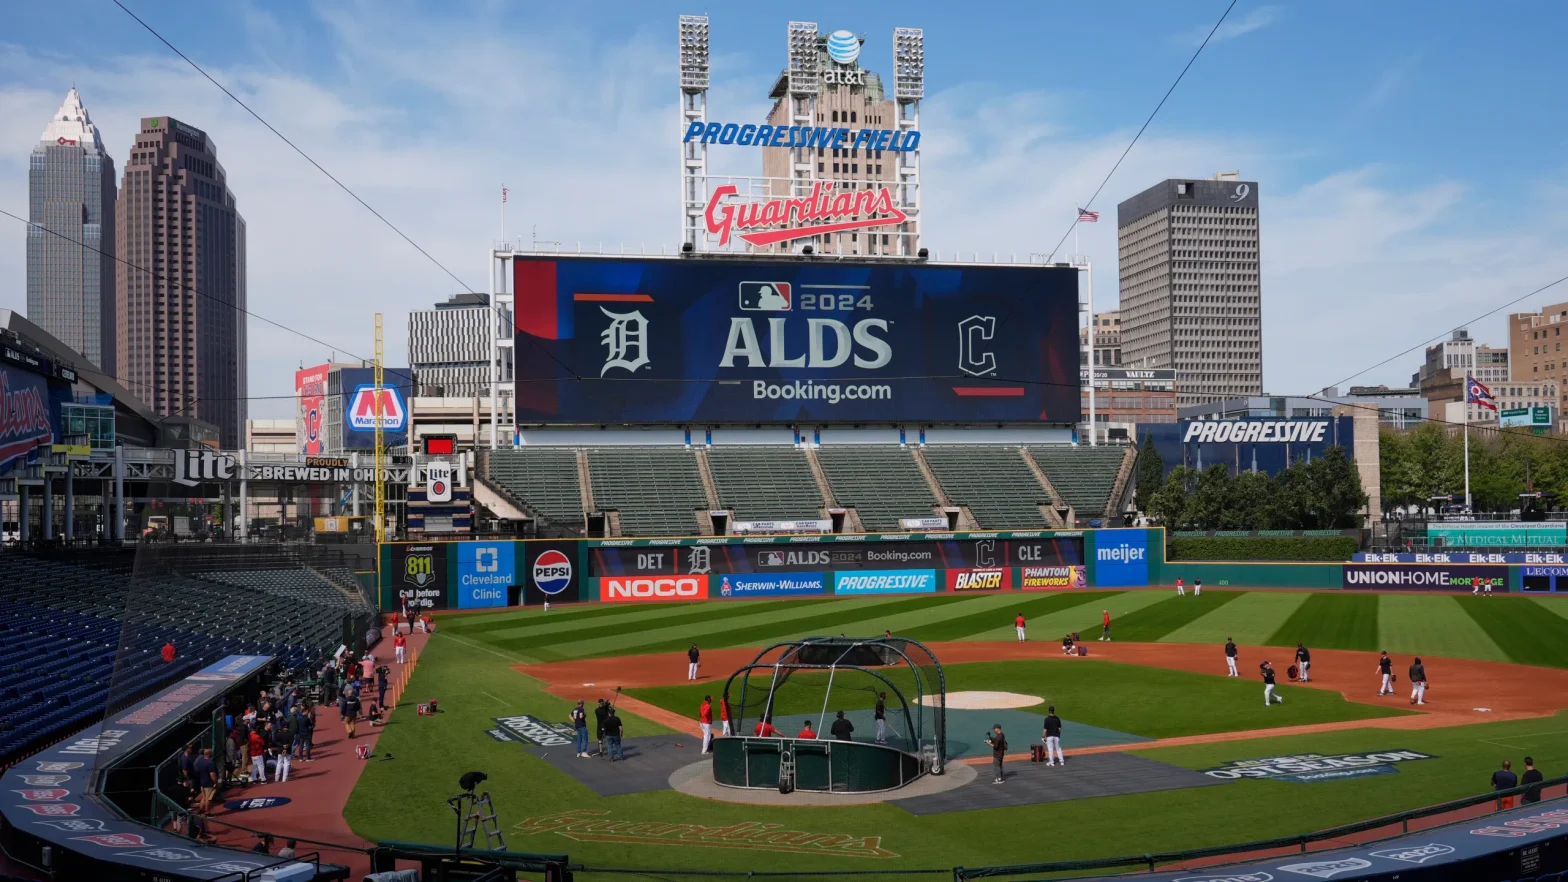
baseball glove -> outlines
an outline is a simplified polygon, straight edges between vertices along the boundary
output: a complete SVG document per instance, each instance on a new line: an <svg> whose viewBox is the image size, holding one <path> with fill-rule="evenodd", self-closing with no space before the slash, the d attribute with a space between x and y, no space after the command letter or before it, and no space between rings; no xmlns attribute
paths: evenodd
<svg viewBox="0 0 1568 882"><path fill-rule="evenodd" d="M1397 674L1390 674L1390 684L1398 682Z"/></svg>

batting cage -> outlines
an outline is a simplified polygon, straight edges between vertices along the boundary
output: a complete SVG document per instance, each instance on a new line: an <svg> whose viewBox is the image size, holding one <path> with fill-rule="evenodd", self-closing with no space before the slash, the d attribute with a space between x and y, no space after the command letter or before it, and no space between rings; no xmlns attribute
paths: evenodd
<svg viewBox="0 0 1568 882"><path fill-rule="evenodd" d="M729 701L732 738L719 738L714 745L714 781L729 786L839 792L864 792L895 789L925 774L942 774L946 763L946 689L943 669L931 650L917 641L898 637L852 638L842 636L809 638L771 645L730 676L722 694Z"/></svg>

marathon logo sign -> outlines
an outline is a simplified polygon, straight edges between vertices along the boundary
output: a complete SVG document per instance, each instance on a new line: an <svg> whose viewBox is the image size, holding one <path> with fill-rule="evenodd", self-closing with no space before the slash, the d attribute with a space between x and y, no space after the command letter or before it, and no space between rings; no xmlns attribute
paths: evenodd
<svg viewBox="0 0 1568 882"><path fill-rule="evenodd" d="M1328 420L1196 420L1188 422L1182 443L1323 443L1330 425Z"/></svg>
<svg viewBox="0 0 1568 882"><path fill-rule="evenodd" d="M1066 565L1068 566L1023 567L1020 587L1024 590L1043 590L1081 588L1086 587L1085 567L1081 565Z"/></svg>
<svg viewBox="0 0 1568 882"><path fill-rule="evenodd" d="M575 732L572 727L563 724L546 721L531 715L524 714L513 716L492 718L500 730L515 740L531 745L540 747L563 746L575 743Z"/></svg>
<svg viewBox="0 0 1568 882"><path fill-rule="evenodd" d="M1007 568L998 569L951 569L946 571L947 579L947 590L951 592L1008 590L1012 588L1012 570Z"/></svg>
<svg viewBox="0 0 1568 882"><path fill-rule="evenodd" d="M1433 755L1403 749L1371 753L1335 755L1307 754L1235 761L1216 768L1200 770L1208 776L1223 780L1234 780L1246 778L1279 780L1300 783L1314 783L1396 773L1396 763L1438 758Z"/></svg>
<svg viewBox="0 0 1568 882"><path fill-rule="evenodd" d="M708 575L606 577L599 579L600 602L638 602L700 600L708 598Z"/></svg>
<svg viewBox="0 0 1568 882"><path fill-rule="evenodd" d="M1346 563L1343 568L1343 589L1357 589L1449 591L1508 591L1508 572L1505 566L1485 565L1384 564Z"/></svg>

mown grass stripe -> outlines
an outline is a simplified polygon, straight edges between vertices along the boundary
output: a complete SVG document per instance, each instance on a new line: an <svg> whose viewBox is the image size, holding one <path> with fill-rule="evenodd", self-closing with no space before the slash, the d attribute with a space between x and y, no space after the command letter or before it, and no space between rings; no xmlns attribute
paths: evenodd
<svg viewBox="0 0 1568 882"><path fill-rule="evenodd" d="M1545 615L1537 604L1510 597L1461 596L1454 598L1466 612L1515 663L1568 668L1568 618Z"/></svg>
<svg viewBox="0 0 1568 882"><path fill-rule="evenodd" d="M1229 637L1243 645L1263 645L1311 595L1301 592L1271 591L1240 592L1232 602L1164 635L1162 642L1185 643L1222 643Z"/></svg>
<svg viewBox="0 0 1568 882"><path fill-rule="evenodd" d="M649 616L601 626L589 623L584 626L488 641L495 646L548 661L581 657L598 652L584 647L594 644L612 654L623 654L642 639L639 635L660 633L676 627L686 632L699 629L703 623L725 620L744 615L785 615L789 609L797 611L820 605L823 601L780 601L676 604L649 604Z"/></svg>
<svg viewBox="0 0 1568 882"><path fill-rule="evenodd" d="M1489 634L1466 613L1456 597L1403 594L1385 594L1379 596L1379 645L1374 648L1392 653L1506 661L1508 656Z"/></svg>
<svg viewBox="0 0 1568 882"><path fill-rule="evenodd" d="M555 620L552 616L530 617L516 627L488 632L479 636L491 642L498 643L522 639L549 644L576 636L618 633L661 627L669 621L693 616L700 609L712 610L712 605L704 601L691 602L665 602L604 604L620 615L583 620L579 618ZM765 603L771 608L780 608L791 601L783 600L730 601L760 610Z"/></svg>
<svg viewBox="0 0 1568 882"><path fill-rule="evenodd" d="M550 622L563 621L574 621L626 614L627 608L618 605L595 603L585 603L571 606L553 606L548 614L540 607L530 607L523 609L514 609L501 613L453 616L442 619L442 625L460 633L475 635L518 627L520 623L532 623L545 618Z"/></svg>
<svg viewBox="0 0 1568 882"><path fill-rule="evenodd" d="M706 638L716 647L760 646L776 641L811 636L846 634L852 636L879 636L883 629L882 623L901 613L929 608L934 603L945 607L961 598L925 595L880 602L874 605L861 603L807 619L744 627L710 635Z"/></svg>
<svg viewBox="0 0 1568 882"><path fill-rule="evenodd" d="M999 616L1008 624L1019 611L1026 617L1026 627L1032 628L1037 619L1078 606L1113 596L1114 592L1088 592L1060 591L1041 594L1007 595L1015 601L1003 606L1000 610L976 613L952 618L913 629L907 635L923 641L941 641L966 639L976 634L997 632Z"/></svg>
<svg viewBox="0 0 1568 882"><path fill-rule="evenodd" d="M1530 599L1552 613L1568 619L1568 595L1560 594L1531 594Z"/></svg>
<svg viewBox="0 0 1568 882"><path fill-rule="evenodd" d="M1119 640L1146 642L1158 641L1170 632L1220 608L1242 596L1242 592L1225 592L1211 591L1207 594L1180 596L1174 594L1166 599L1127 614L1118 622L1113 622L1113 635Z"/></svg>
<svg viewBox="0 0 1568 882"><path fill-rule="evenodd" d="M1269 645L1290 646L1302 641L1309 649L1318 648L1360 650L1377 650L1379 597L1374 594L1348 593L1324 593L1311 595L1268 640Z"/></svg>

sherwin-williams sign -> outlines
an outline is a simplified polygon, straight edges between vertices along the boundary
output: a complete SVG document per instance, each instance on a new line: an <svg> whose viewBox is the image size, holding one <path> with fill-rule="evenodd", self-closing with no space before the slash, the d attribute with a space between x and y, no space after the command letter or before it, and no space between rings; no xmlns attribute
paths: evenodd
<svg viewBox="0 0 1568 882"><path fill-rule="evenodd" d="M724 575L718 577L718 596L722 598L738 598L772 596L795 596L820 595L826 593L825 574L820 573L793 573L773 575Z"/></svg>

